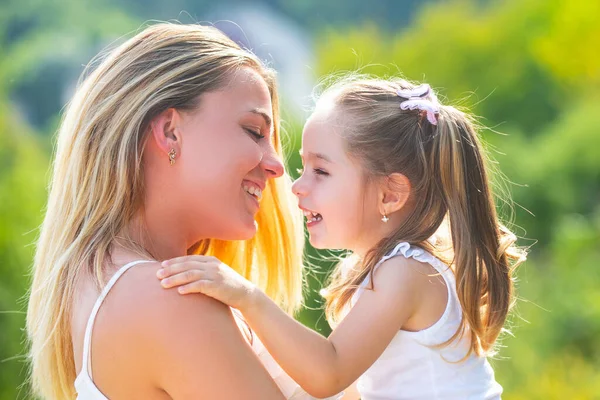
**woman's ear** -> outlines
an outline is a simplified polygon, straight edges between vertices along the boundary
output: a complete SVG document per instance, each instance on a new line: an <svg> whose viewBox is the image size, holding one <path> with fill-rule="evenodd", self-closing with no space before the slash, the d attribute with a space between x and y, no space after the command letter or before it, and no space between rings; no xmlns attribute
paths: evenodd
<svg viewBox="0 0 600 400"><path fill-rule="evenodd" d="M381 214L387 216L403 208L409 198L411 190L411 185L409 180L405 175L398 173L394 173L382 179L380 186L379 210Z"/></svg>
<svg viewBox="0 0 600 400"><path fill-rule="evenodd" d="M175 108L169 108L158 115L151 121L150 126L153 140L154 140L159 150L164 153L165 160L172 161L172 164L180 156L182 147L182 139L181 132L182 120L181 115Z"/></svg>

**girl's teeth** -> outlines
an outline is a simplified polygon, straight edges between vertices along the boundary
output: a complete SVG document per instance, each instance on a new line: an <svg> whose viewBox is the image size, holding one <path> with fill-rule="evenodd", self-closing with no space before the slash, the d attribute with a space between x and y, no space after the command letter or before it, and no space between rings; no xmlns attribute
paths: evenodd
<svg viewBox="0 0 600 400"><path fill-rule="evenodd" d="M304 216L307 218L308 222L314 222L322 220L322 216L318 213L313 212L304 210L306 211L303 211Z"/></svg>

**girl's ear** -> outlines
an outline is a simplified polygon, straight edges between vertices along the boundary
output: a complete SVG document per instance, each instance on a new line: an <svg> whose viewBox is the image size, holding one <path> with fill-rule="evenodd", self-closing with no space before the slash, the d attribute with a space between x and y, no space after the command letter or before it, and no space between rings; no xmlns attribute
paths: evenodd
<svg viewBox="0 0 600 400"><path fill-rule="evenodd" d="M380 185L379 212L383 215L389 215L403 208L409 198L411 190L411 185L409 180L405 175L398 173L393 173L383 179Z"/></svg>

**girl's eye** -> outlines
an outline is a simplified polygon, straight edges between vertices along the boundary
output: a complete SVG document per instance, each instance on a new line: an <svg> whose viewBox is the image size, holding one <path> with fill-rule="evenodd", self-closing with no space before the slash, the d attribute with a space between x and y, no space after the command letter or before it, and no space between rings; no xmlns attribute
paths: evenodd
<svg viewBox="0 0 600 400"><path fill-rule="evenodd" d="M245 130L255 138L258 140L265 138L265 135L263 135L258 131L248 128L244 128Z"/></svg>
<svg viewBox="0 0 600 400"><path fill-rule="evenodd" d="M312 171L317 175L325 176L329 176L329 173L319 168L314 168ZM299 175L303 175L305 171L304 168L297 168L296 171Z"/></svg>

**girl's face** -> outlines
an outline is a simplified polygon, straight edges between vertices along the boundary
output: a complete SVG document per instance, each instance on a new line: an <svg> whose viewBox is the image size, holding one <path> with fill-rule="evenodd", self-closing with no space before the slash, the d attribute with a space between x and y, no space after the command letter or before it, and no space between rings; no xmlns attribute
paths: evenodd
<svg viewBox="0 0 600 400"><path fill-rule="evenodd" d="M319 103L317 109L308 120L303 131L301 155L303 164L303 173L293 186L293 191L299 200L299 206L303 211L306 218L310 242L315 248L340 249L349 249L359 253L365 253L377 240L376 226L382 223L377 207L377 191L372 183L365 183L364 174L358 162L352 159L346 154L344 140L341 134L343 130L343 113L336 111L331 103Z"/></svg>

